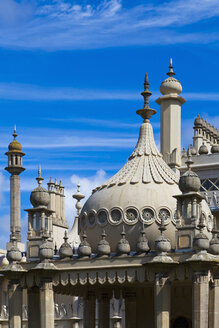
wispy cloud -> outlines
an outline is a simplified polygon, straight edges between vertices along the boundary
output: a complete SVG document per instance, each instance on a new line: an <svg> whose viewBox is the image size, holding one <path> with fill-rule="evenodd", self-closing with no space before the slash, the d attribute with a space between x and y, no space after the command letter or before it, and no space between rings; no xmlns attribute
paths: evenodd
<svg viewBox="0 0 219 328"><path fill-rule="evenodd" d="M8 83L0 82L0 100L5 100L38 101L81 101L104 100L132 100L134 101L142 99L139 90L119 90L107 89L109 90L101 89L78 89L70 87L44 87L36 85L26 84L12 83ZM182 94L187 100L192 101L219 101L219 93L198 92L183 92ZM159 91L152 91L152 95L151 99L154 100L160 96ZM49 118L49 120L57 120L61 121L67 119L57 118ZM97 120L93 119L93 121L89 118L89 124L95 124ZM103 121L104 124L109 125L111 124L110 121ZM84 118L80 118L81 122L87 123ZM77 118L71 118L67 120L77 121ZM121 125L128 127L128 123L121 123Z"/></svg>
<svg viewBox="0 0 219 328"><path fill-rule="evenodd" d="M207 43L219 40L219 34L216 28L212 32L196 33L191 27L186 33L179 29L183 26L190 26L202 20L210 19L219 15L219 4L217 0L174 0L163 2L150 1L143 4L138 2L127 2L120 0L102 0L95 2L90 0L83 4L78 0L73 1L63 0L35 0L29 1L1 0L0 5L0 46L12 48L53 50L62 49L82 49L118 46L160 44L191 43Z"/></svg>

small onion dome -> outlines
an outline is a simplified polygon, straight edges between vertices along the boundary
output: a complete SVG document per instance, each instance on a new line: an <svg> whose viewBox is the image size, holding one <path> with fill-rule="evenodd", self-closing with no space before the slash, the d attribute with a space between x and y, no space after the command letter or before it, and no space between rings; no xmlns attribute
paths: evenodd
<svg viewBox="0 0 219 328"><path fill-rule="evenodd" d="M171 244L169 239L164 236L164 232L166 229L165 225L164 224L164 218L161 219L161 224L159 228L159 229L161 233L160 237L155 241L155 250L156 250L158 254L163 255L170 251L171 249Z"/></svg>
<svg viewBox="0 0 219 328"><path fill-rule="evenodd" d="M17 240L18 239L14 236L11 237L12 242L12 246L11 247L7 253L7 260L10 262L8 263L15 262L20 262L22 257L21 253L16 244Z"/></svg>
<svg viewBox="0 0 219 328"><path fill-rule="evenodd" d="M43 237L44 241L39 248L39 256L42 261L53 259L54 252L53 247L53 243L50 241L48 241L48 237L49 237L47 232L44 232Z"/></svg>
<svg viewBox="0 0 219 328"><path fill-rule="evenodd" d="M204 251L208 250L209 246L209 241L206 235L202 232L201 232L195 236L193 240L193 248L197 251Z"/></svg>
<svg viewBox="0 0 219 328"><path fill-rule="evenodd" d="M182 91L182 86L180 82L172 76L176 75L175 74L173 71L172 60L171 58L170 61L169 71L167 74L169 77L162 82L160 88L160 92L164 95L172 94L176 94L179 95Z"/></svg>
<svg viewBox="0 0 219 328"><path fill-rule="evenodd" d="M208 150L207 146L203 143L200 147L199 149L199 153L200 155L204 154L208 154Z"/></svg>
<svg viewBox="0 0 219 328"><path fill-rule="evenodd" d="M10 153L11 152L15 152L22 153L22 147L20 143L16 140L17 135L16 130L16 125L14 128L14 132L13 134L14 140L10 143L8 147Z"/></svg>
<svg viewBox="0 0 219 328"><path fill-rule="evenodd" d="M207 251L209 248L209 240L207 236L203 233L203 230L205 226L204 221L204 217L201 215L199 222L198 227L200 231L200 233L199 233L194 237L193 242L193 248L197 251Z"/></svg>
<svg viewBox="0 0 219 328"><path fill-rule="evenodd" d="M87 240L87 235L84 233L82 236L83 241L80 244L78 249L78 253L80 257L90 256L92 252L90 245L87 241L86 238Z"/></svg>
<svg viewBox="0 0 219 328"><path fill-rule="evenodd" d="M126 234L124 230L124 228L123 226L123 231L121 233L121 237L122 237L119 241L117 245L117 254L123 256L121 255L125 256L123 255L128 255L130 251L130 245L128 241L129 240L126 240L125 236Z"/></svg>
<svg viewBox="0 0 219 328"><path fill-rule="evenodd" d="M212 145L211 149L211 153L219 153L219 145L217 144L213 145Z"/></svg>
<svg viewBox="0 0 219 328"><path fill-rule="evenodd" d="M216 220L214 216L214 225L212 231L212 238L210 242L209 251L211 253L215 255L219 255L219 245L218 232L216 224Z"/></svg>
<svg viewBox="0 0 219 328"><path fill-rule="evenodd" d="M4 258L2 260L1 265L4 267L8 265L9 263L9 261L8 261L6 256L4 256Z"/></svg>
<svg viewBox="0 0 219 328"><path fill-rule="evenodd" d="M110 246L107 240L106 239L106 234L104 230L103 231L103 232L101 236L102 236L102 238L98 244L97 249L97 254L100 256L110 255L111 250L110 247Z"/></svg>
<svg viewBox="0 0 219 328"><path fill-rule="evenodd" d="M71 247L69 243L68 244L68 240L67 231L65 231L64 238L63 237L64 241L64 242L61 246L59 250L59 255L61 259L67 258L71 258L73 254L72 248Z"/></svg>
<svg viewBox="0 0 219 328"><path fill-rule="evenodd" d="M181 176L179 182L179 186L180 190L184 193L193 192L198 192L200 189L201 184L198 175L194 172L190 170L188 170Z"/></svg>
<svg viewBox="0 0 219 328"><path fill-rule="evenodd" d="M192 146L192 145L191 143L188 149L187 154L187 156L189 151L191 152L189 153L193 156L197 154L196 148Z"/></svg>
<svg viewBox="0 0 219 328"><path fill-rule="evenodd" d="M38 183L38 187L34 189L31 193L30 199L31 203L34 207L47 207L49 203L50 199L49 194L47 190L41 186L43 180L44 180L41 176L41 166L39 165L38 173L38 177L36 179Z"/></svg>
<svg viewBox="0 0 219 328"><path fill-rule="evenodd" d="M195 127L196 126L202 126L202 119L199 115L199 113L194 122Z"/></svg>
<svg viewBox="0 0 219 328"><path fill-rule="evenodd" d="M23 254L20 262L22 263L26 263L27 262L27 258L26 258L25 254Z"/></svg>
<svg viewBox="0 0 219 328"><path fill-rule="evenodd" d="M138 241L136 245L136 248L137 254L147 253L150 249L148 245L148 241L146 237L145 236L145 232L143 227L141 231L140 230L140 235Z"/></svg>

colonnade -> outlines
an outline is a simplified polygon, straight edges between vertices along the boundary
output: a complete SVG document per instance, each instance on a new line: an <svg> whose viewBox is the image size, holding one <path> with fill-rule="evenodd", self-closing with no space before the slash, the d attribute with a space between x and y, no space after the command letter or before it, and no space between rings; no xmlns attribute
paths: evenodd
<svg viewBox="0 0 219 328"><path fill-rule="evenodd" d="M171 310L171 305L174 300L171 296L171 279L167 274L159 273L155 275L155 279L152 284L154 292L154 296L150 299L138 298L138 290L145 288L144 282L141 286L133 284L115 287L121 292L125 302L125 328L141 328L145 327L166 328L175 327L172 320L173 314ZM219 320L219 278L210 281L208 272L194 272L192 282L191 280L192 296L191 304L192 306L192 318L188 318L188 323L192 319L192 328L217 328ZM42 278L38 286L28 288L28 328L54 328L54 289L52 279L46 278ZM110 302L113 286L108 291L102 287L88 286L83 294L84 311L83 318L83 328L95 328L96 308L96 304L98 304L98 328L110 328ZM22 288L18 280L11 280L8 287L9 297L9 328L22 328ZM148 306L149 302L153 302L153 307L154 311L152 324L147 320ZM145 320L138 315L139 307L143 307L145 310L144 316ZM74 321L73 328L78 328L78 321ZM119 327L116 321L114 327Z"/></svg>

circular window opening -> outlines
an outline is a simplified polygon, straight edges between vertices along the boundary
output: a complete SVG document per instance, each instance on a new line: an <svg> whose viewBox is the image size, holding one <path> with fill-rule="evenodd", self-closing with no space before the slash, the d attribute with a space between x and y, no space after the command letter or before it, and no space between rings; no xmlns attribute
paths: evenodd
<svg viewBox="0 0 219 328"><path fill-rule="evenodd" d="M122 214L120 210L118 209L113 209L111 212L111 219L113 223L118 223L120 222L122 218Z"/></svg>
<svg viewBox="0 0 219 328"><path fill-rule="evenodd" d="M95 221L95 214L92 212L91 211L88 215L88 221L91 226L94 225Z"/></svg>
<svg viewBox="0 0 219 328"><path fill-rule="evenodd" d="M154 216L154 211L152 209L148 208L144 208L142 211L142 218L145 223L150 223L154 220L155 214Z"/></svg>
<svg viewBox="0 0 219 328"><path fill-rule="evenodd" d="M107 221L107 212L104 210L100 210L98 213L98 223L102 225L106 223Z"/></svg>
<svg viewBox="0 0 219 328"><path fill-rule="evenodd" d="M130 209L127 209L125 213L125 217L128 222L133 223L138 219L138 214L137 210L133 208L128 208Z"/></svg>
<svg viewBox="0 0 219 328"><path fill-rule="evenodd" d="M170 220L170 211L168 209L164 208L162 209L160 209L158 215L158 216L160 223L163 219L165 224L166 223Z"/></svg>

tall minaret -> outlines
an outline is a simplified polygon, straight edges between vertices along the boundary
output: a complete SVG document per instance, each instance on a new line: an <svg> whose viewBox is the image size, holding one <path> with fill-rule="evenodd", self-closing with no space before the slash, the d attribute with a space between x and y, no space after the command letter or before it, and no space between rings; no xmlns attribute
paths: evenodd
<svg viewBox="0 0 219 328"><path fill-rule="evenodd" d="M16 236L18 243L21 244L21 229L20 206L20 173L26 169L22 165L22 158L25 154L22 151L22 147L20 143L16 139L17 135L16 131L16 127L15 125L13 135L14 139L9 145L6 154L8 157L8 165L5 169L11 174L10 179L10 232L11 230L10 239L10 243L7 244L7 250L11 244L11 240L12 236ZM20 249L22 252L22 245Z"/></svg>
<svg viewBox="0 0 219 328"><path fill-rule="evenodd" d="M160 90L162 96L155 101L160 105L161 117L161 132L160 134L161 152L165 161L172 167L176 167L181 165L181 105L187 101L183 97L179 96L182 91L182 87L180 82L173 77L175 75L172 64L172 59L170 59L169 71L167 74L169 77L161 83Z"/></svg>

